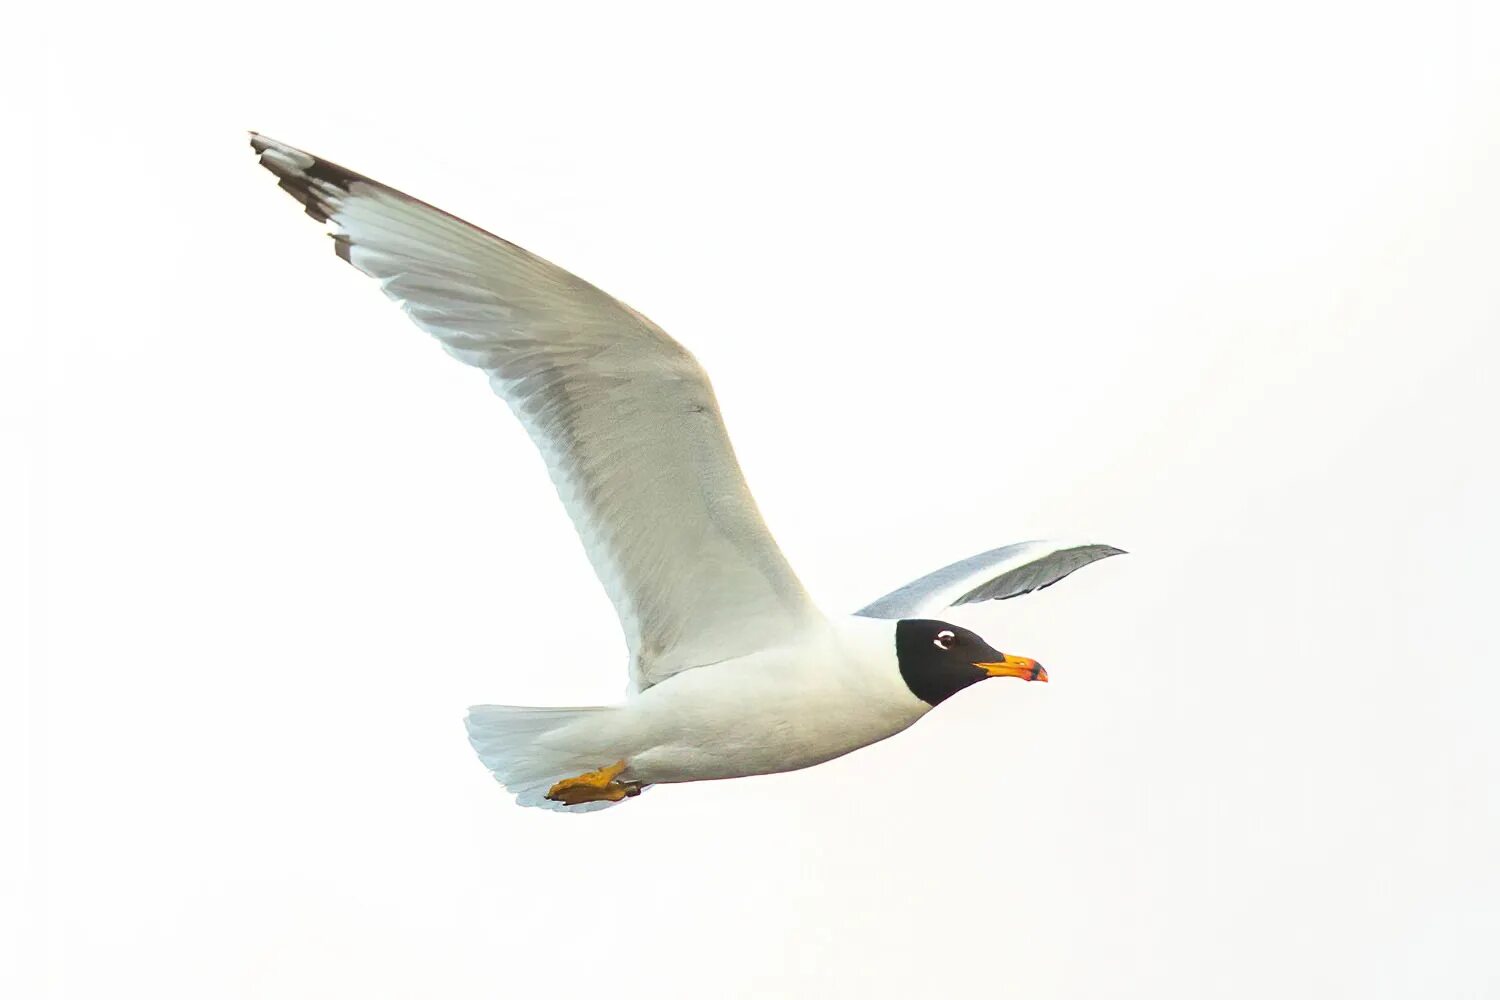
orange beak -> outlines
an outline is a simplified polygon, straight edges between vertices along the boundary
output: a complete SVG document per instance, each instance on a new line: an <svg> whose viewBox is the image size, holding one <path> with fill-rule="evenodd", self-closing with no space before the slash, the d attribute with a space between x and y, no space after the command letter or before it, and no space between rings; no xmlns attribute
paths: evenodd
<svg viewBox="0 0 1500 1000"><path fill-rule="evenodd" d="M1003 654L1003 659L998 662L978 662L973 665L993 677L1016 677L1029 681L1048 682L1047 672L1036 660Z"/></svg>

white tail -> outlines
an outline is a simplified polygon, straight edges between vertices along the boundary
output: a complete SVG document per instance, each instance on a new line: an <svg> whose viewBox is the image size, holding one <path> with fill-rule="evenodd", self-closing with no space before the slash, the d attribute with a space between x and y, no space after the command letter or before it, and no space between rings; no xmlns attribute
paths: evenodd
<svg viewBox="0 0 1500 1000"><path fill-rule="evenodd" d="M597 734L602 715L616 710L606 706L561 708L485 705L471 707L465 722L471 744L498 781L516 797L518 805L572 812L594 811L617 803L603 801L571 806L545 798L552 784L612 763L602 758Z"/></svg>

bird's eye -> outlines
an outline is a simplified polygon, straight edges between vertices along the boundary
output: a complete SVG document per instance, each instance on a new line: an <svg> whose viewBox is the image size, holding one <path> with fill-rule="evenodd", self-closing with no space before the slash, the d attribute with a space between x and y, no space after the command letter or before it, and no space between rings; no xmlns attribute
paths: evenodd
<svg viewBox="0 0 1500 1000"><path fill-rule="evenodd" d="M941 630L933 640L933 644L938 648L942 650L950 650L956 645L957 641L955 634L950 630Z"/></svg>

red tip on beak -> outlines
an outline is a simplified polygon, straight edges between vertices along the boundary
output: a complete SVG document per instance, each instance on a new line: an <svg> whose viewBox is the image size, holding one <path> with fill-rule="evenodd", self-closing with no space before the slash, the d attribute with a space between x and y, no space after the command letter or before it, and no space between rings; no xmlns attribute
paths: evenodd
<svg viewBox="0 0 1500 1000"><path fill-rule="evenodd" d="M1017 677L1024 680L1048 682L1047 671L1034 659L1003 654L1003 660L996 662L978 662L973 665L985 671L991 676Z"/></svg>

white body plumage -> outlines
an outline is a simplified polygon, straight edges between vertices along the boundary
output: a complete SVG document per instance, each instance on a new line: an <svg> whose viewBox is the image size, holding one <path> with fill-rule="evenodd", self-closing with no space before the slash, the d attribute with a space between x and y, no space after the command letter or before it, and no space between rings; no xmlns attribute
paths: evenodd
<svg viewBox="0 0 1500 1000"><path fill-rule="evenodd" d="M895 651L895 622L848 616L807 632L801 641L681 672L616 706L569 710L477 705L467 719L471 740L483 760L523 805L553 805L544 796L554 782L616 759L628 762L620 780L649 784L719 779L794 770L821 763L896 734L920 719L932 706L915 696L902 678Z"/></svg>

